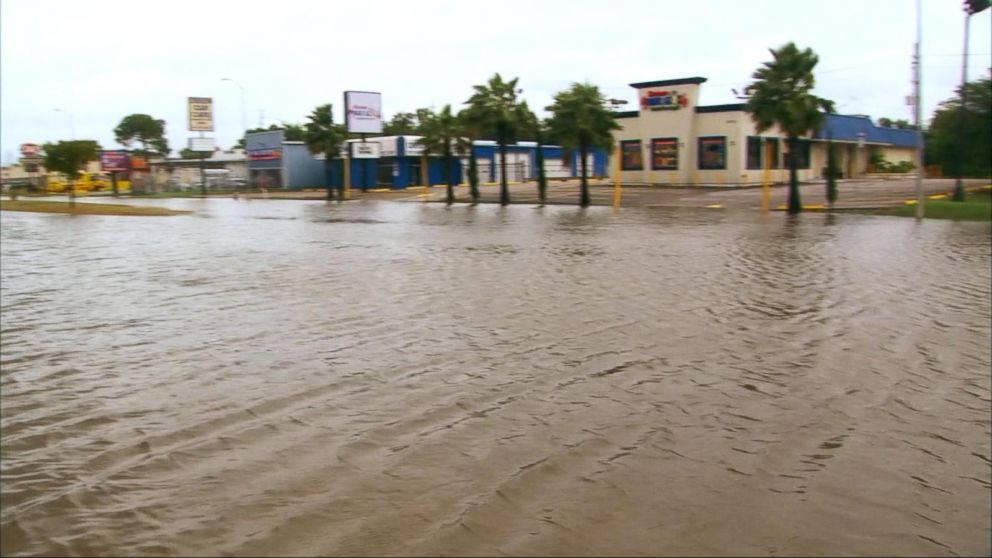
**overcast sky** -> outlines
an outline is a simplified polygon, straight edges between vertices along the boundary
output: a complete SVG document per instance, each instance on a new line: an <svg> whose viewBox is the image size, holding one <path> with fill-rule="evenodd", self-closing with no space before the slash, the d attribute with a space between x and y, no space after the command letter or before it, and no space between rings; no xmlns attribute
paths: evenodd
<svg viewBox="0 0 992 558"><path fill-rule="evenodd" d="M186 98L194 95L214 98L217 144L228 149L243 132L239 86L220 78L232 78L244 88L248 127L283 122L303 122L316 105L331 102L340 122L343 90L382 91L384 117L422 107L460 106L472 94L472 85L485 82L494 72L517 78L532 109L548 106L554 93L579 80L597 84L608 96L636 101L636 93L628 83L695 76L707 77L701 93L701 104L738 103L730 89L746 86L754 69L770 58L768 50L791 40L818 53L817 93L838 102L839 112L913 120L905 97L912 92L912 57L917 21L914 0L710 0L702 3L667 0L498 0L485 2L466 0L301 1L173 1L163 2L48 0L1 0L0 13L0 149L5 165L16 160L20 143L93 138L105 148L117 148L112 129L129 113L146 113L166 121L169 146L178 151L187 141ZM939 102L952 96L961 76L964 18L961 0L923 0L923 116L928 119ZM969 80L984 76L992 64L992 9L971 18Z"/></svg>

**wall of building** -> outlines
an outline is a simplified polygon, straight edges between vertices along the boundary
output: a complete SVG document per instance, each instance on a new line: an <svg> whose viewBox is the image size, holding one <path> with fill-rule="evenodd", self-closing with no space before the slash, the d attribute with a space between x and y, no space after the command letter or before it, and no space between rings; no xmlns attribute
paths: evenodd
<svg viewBox="0 0 992 558"><path fill-rule="evenodd" d="M324 161L315 159L303 142L293 142L283 141L282 146L282 160L284 168L284 187L292 189L323 187L327 184L327 173Z"/></svg>

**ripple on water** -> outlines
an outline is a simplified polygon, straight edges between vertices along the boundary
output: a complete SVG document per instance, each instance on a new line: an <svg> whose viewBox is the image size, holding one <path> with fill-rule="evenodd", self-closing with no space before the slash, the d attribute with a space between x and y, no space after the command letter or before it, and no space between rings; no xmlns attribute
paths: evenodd
<svg viewBox="0 0 992 558"><path fill-rule="evenodd" d="M7 554L646 554L664 547L669 554L988 554L990 471L989 229L847 215L757 218L749 214L521 207L471 207L392 203L334 204L277 201L175 200L166 203L201 212L172 220L4 216L0 246L2 430L0 552Z"/></svg>

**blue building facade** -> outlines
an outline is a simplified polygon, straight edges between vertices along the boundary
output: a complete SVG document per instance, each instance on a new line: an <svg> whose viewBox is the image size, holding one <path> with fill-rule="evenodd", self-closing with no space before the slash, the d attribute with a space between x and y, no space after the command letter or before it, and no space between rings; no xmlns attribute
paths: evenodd
<svg viewBox="0 0 992 558"><path fill-rule="evenodd" d="M375 145L375 149L362 149L366 157L347 156L350 149L353 156L361 140L349 140L348 145L328 164L324 156L312 156L303 142L286 141L282 130L248 133L247 142L248 162L251 185L257 187L295 189L333 187L343 187L345 179L344 166L347 160L349 188L366 190L379 188L400 189L427 184L432 185L447 184L446 169L455 184L467 182L468 155L454 155L447 170L444 156L432 153L426 157L418 136L391 136L366 138L363 143ZM508 182L524 182L537 180L538 145L533 142L520 142L506 147ZM581 173L580 155L577 150L566 150L558 146L540 146L544 159L546 177L553 180L579 177ZM498 147L495 142L479 140L473 143L480 183L498 183L502 172ZM588 153L587 170L590 177L603 177L607 175L609 155L597 147Z"/></svg>

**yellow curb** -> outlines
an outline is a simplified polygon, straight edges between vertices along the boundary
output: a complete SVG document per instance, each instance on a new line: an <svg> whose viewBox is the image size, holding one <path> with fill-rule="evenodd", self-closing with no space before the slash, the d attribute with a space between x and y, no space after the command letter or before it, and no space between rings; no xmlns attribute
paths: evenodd
<svg viewBox="0 0 992 558"><path fill-rule="evenodd" d="M705 206L707 208L716 209L725 207L723 205L719 204L714 204Z"/></svg>
<svg viewBox="0 0 992 558"><path fill-rule="evenodd" d="M918 203L917 200L913 199L909 199L911 200L906 200L904 203L904 205L914 205Z"/></svg>
<svg viewBox="0 0 992 558"><path fill-rule="evenodd" d="M946 194L936 194L932 195L928 195L927 198L930 199L936 200L940 199L944 199L948 197L948 195Z"/></svg>
<svg viewBox="0 0 992 558"><path fill-rule="evenodd" d="M827 207L822 204L815 204L805 205L805 204L801 206L804 209L824 209ZM777 207L778 210L782 210L787 209L787 204L779 204Z"/></svg>

